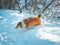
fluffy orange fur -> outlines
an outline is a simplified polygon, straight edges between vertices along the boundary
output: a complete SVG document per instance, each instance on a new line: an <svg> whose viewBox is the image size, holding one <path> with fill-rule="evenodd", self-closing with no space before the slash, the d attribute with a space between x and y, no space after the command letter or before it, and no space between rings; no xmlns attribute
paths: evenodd
<svg viewBox="0 0 60 45"><path fill-rule="evenodd" d="M40 18L36 17L32 17L28 19L24 19L25 25L26 23L26 28L29 28L31 26L41 25L41 21Z"/></svg>

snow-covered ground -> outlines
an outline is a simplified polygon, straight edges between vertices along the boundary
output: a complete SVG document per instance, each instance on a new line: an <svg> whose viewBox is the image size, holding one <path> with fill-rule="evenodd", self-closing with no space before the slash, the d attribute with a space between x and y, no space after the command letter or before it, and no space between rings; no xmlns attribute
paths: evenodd
<svg viewBox="0 0 60 45"><path fill-rule="evenodd" d="M56 23L50 23L46 21L43 19L42 20L42 26L37 26L33 27L30 29L23 29L25 28L21 29L15 29L17 23L25 18L32 17L33 16L37 16L32 14L26 14L28 13L24 12L20 14L19 11L3 10L0 10L0 45L60 45L60 24Z"/></svg>

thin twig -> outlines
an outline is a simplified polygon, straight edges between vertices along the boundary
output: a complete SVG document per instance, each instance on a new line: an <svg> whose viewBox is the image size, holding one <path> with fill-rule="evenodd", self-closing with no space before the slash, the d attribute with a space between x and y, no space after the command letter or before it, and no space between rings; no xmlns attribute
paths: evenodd
<svg viewBox="0 0 60 45"><path fill-rule="evenodd" d="M54 2L54 0L51 1L43 10L42 13L44 13L45 10ZM55 1L56 1L56 0Z"/></svg>

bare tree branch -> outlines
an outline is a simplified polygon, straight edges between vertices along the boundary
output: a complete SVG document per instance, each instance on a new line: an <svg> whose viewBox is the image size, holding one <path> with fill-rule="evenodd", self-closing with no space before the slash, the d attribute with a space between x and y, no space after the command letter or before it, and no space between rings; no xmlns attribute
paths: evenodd
<svg viewBox="0 0 60 45"><path fill-rule="evenodd" d="M27 7L30 6L32 1L30 1L27 3ZM26 6L25 5L21 8L24 9Z"/></svg>
<svg viewBox="0 0 60 45"><path fill-rule="evenodd" d="M45 10L55 1L57 0L53 0L43 9L42 13L44 13Z"/></svg>
<svg viewBox="0 0 60 45"><path fill-rule="evenodd" d="M15 1L19 8L20 13L22 13L22 9L21 9L19 4L17 0L15 0Z"/></svg>

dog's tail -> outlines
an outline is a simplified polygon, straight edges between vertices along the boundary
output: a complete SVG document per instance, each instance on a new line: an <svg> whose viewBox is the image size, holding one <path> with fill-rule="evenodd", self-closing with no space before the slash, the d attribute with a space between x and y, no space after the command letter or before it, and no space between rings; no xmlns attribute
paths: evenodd
<svg viewBox="0 0 60 45"><path fill-rule="evenodd" d="M41 16L41 14L39 14L38 17L39 19Z"/></svg>
<svg viewBox="0 0 60 45"><path fill-rule="evenodd" d="M16 26L16 30L18 28L22 28L22 23L20 22L19 21L17 25Z"/></svg>

